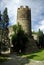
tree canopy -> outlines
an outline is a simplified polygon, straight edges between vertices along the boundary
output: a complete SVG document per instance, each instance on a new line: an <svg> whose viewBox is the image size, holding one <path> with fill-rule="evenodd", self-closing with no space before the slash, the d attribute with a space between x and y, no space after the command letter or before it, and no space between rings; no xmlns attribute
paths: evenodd
<svg viewBox="0 0 44 65"><path fill-rule="evenodd" d="M27 41L28 43L28 38L24 31L23 30L21 26L22 25L17 24L19 25L15 25L13 28L15 33L12 37L12 41L14 48L15 51L18 52L19 52L20 49L22 53L23 51L24 53L24 51L26 47Z"/></svg>
<svg viewBox="0 0 44 65"><path fill-rule="evenodd" d="M37 39L39 48L43 48L44 46L44 37L43 30L42 32L39 28L38 35Z"/></svg>

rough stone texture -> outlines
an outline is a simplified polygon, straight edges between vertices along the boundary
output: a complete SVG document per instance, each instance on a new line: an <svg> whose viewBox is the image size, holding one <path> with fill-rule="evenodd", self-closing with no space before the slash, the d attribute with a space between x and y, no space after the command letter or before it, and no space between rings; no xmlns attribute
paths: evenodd
<svg viewBox="0 0 44 65"><path fill-rule="evenodd" d="M34 39L33 38L29 38L29 41L26 46L26 53L30 53L38 51L38 49Z"/></svg>
<svg viewBox="0 0 44 65"><path fill-rule="evenodd" d="M31 35L31 9L27 6L24 8L22 5L19 9L18 7L17 14L17 23L19 23L22 27L24 31L30 35Z"/></svg>

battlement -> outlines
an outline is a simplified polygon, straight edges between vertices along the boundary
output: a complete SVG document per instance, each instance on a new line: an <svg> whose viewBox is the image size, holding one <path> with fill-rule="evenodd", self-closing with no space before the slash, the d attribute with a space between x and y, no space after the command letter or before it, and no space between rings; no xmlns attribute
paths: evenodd
<svg viewBox="0 0 44 65"><path fill-rule="evenodd" d="M30 10L32 9L27 6L23 7L25 6L21 6L17 9L19 10L23 10L21 9L26 10Z"/></svg>

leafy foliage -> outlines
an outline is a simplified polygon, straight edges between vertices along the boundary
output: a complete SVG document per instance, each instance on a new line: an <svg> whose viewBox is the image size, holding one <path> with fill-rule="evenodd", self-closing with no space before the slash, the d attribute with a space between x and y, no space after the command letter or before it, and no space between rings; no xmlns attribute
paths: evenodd
<svg viewBox="0 0 44 65"><path fill-rule="evenodd" d="M3 13L3 19L4 25L6 28L9 24L9 19L7 9L6 7Z"/></svg>
<svg viewBox="0 0 44 65"><path fill-rule="evenodd" d="M7 46L5 44L8 44L9 38L8 38L8 33L9 33L8 26L9 25L9 17L8 16L7 8L5 8L5 10L3 11L3 14L1 14L1 12L0 12L0 35L1 37L0 37L1 39L0 39L1 48L0 49L2 50L3 48L5 51L8 45ZM2 52L0 51L0 52ZM4 44L4 45L3 45Z"/></svg>
<svg viewBox="0 0 44 65"><path fill-rule="evenodd" d="M1 10L0 12L0 22L1 20Z"/></svg>
<svg viewBox="0 0 44 65"><path fill-rule="evenodd" d="M37 37L38 44L39 49L40 48L44 48L44 36L43 32L39 29L38 34L38 39Z"/></svg>
<svg viewBox="0 0 44 65"><path fill-rule="evenodd" d="M20 49L22 53L25 51L26 45L28 41L28 37L27 36L23 30L21 26L22 25L17 24L19 25L15 25L13 28L15 33L12 37L12 41L14 48L15 51L18 52L19 52ZM17 31L17 32L16 33L16 31Z"/></svg>

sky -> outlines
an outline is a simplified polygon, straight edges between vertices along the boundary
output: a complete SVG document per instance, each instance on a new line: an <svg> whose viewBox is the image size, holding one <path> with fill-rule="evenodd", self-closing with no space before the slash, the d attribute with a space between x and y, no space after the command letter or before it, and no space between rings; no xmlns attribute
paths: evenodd
<svg viewBox="0 0 44 65"><path fill-rule="evenodd" d="M17 18L17 8L21 6L21 5L24 6L29 6L30 9L31 7L31 23L32 31L38 31L38 29L41 29L44 33L44 0L0 0L0 11L3 12L6 6L8 9L9 21L10 26L11 25L16 24Z"/></svg>

